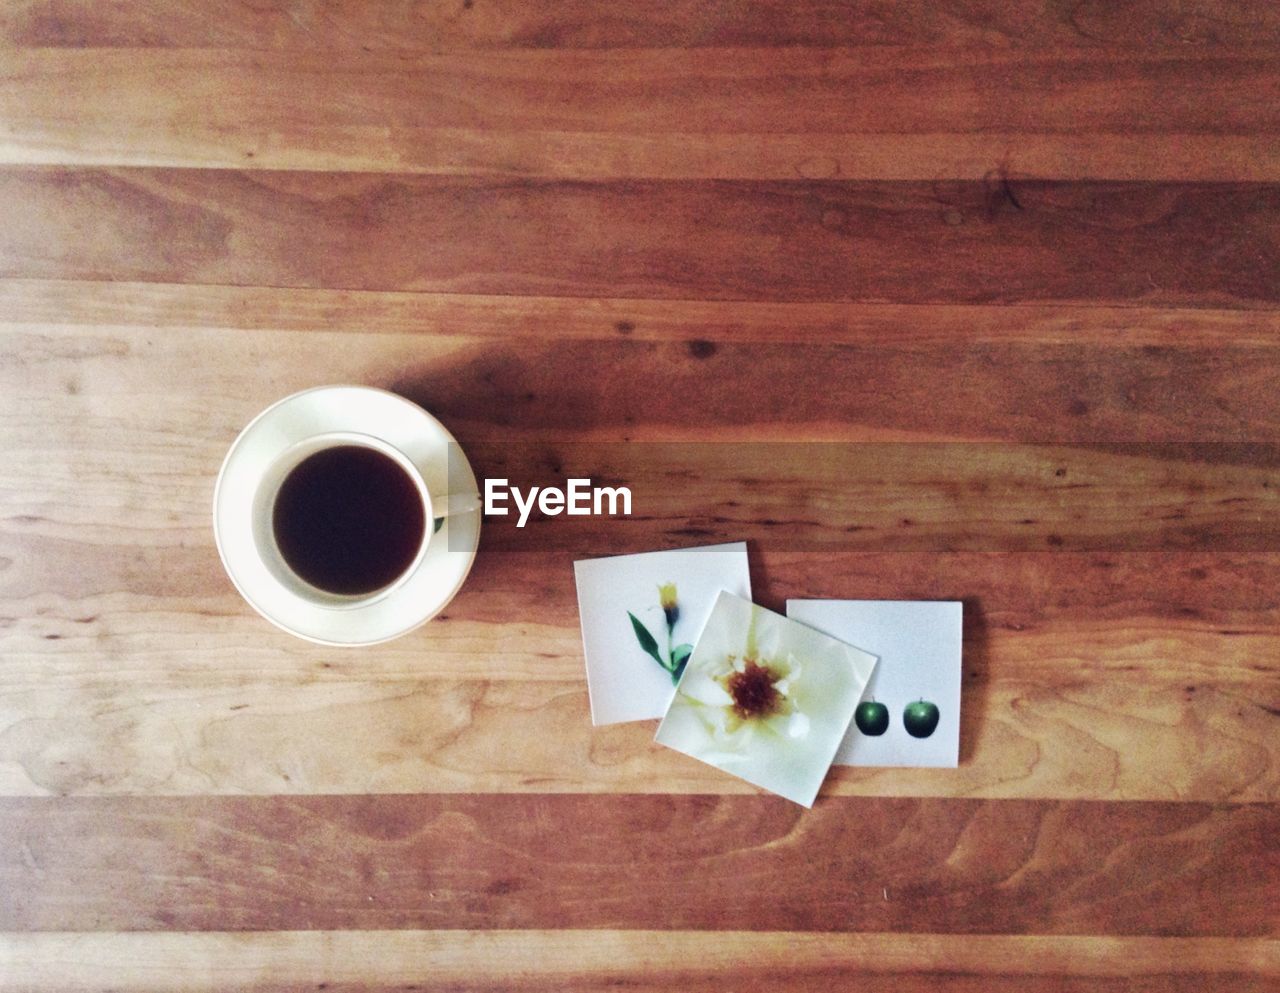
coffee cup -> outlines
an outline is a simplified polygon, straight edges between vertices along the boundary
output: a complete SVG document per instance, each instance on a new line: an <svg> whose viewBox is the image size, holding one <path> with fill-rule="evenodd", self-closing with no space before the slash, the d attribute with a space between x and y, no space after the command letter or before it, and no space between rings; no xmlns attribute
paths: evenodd
<svg viewBox="0 0 1280 993"><path fill-rule="evenodd" d="M341 386L305 391L277 403L255 418L230 448L215 488L214 523L218 547L228 574L247 601L272 622L301 637L328 644L372 644L406 632L433 616L455 594L471 565L478 540L480 509L474 475L452 436L430 414L396 394L370 388Z"/></svg>
<svg viewBox="0 0 1280 993"><path fill-rule="evenodd" d="M353 432L329 432L304 439L285 451L264 475L254 500L253 525L257 553L276 581L294 595L324 605L347 610L388 595L421 565L437 527L435 522L451 513L474 509L476 500L450 502L447 495L432 496L419 469L403 452L377 437Z"/></svg>

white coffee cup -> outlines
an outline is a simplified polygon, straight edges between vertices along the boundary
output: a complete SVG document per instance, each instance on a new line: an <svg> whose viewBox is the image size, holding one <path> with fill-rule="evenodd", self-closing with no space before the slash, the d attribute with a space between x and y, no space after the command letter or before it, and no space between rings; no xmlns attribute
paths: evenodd
<svg viewBox="0 0 1280 993"><path fill-rule="evenodd" d="M420 567L436 530L435 521L450 514L475 510L478 502L475 498L451 499L446 495L433 496L417 466L399 449L375 436L353 432L327 432L303 440L285 450L263 475L254 499L253 520L253 536L259 558L276 581L293 596L336 609L358 608L389 595ZM280 549L276 534L274 509L282 484L296 468L311 457L327 450L350 446L366 448L379 453L396 463L413 485L421 502L424 525L422 537L415 555L403 571L388 584L367 593L347 594L330 592L312 584L295 572Z"/></svg>
<svg viewBox="0 0 1280 993"><path fill-rule="evenodd" d="M453 437L433 417L401 396L369 387L335 386L303 391L270 406L247 426L228 451L214 492L214 529L218 548L229 576L246 600L267 619L295 635L325 644L362 645L388 640L416 627L438 613L459 589L474 559L480 524L480 504L474 474ZM299 465L323 450L349 446L364 447L386 457L402 470L421 501L424 525L421 541L409 564L393 580L367 593L337 593L315 586L292 568L278 543L274 518L281 487Z"/></svg>

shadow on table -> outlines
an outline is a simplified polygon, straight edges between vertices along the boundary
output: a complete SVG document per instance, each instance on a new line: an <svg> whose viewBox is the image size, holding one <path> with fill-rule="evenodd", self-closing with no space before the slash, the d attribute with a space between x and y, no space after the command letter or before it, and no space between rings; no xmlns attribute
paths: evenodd
<svg viewBox="0 0 1280 993"><path fill-rule="evenodd" d="M959 760L962 765L970 762L987 715L991 693L987 620L980 599L967 597L963 602L963 631L961 697L961 721L959 751Z"/></svg>
<svg viewBox="0 0 1280 993"><path fill-rule="evenodd" d="M747 538L749 578L753 601L766 609L786 615L786 597L774 595L771 585L765 555L759 540Z"/></svg>

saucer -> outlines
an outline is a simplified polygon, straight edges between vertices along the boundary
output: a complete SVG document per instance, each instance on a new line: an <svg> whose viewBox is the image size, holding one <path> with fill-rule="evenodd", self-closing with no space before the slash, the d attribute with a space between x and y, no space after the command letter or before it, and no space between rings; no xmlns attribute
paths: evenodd
<svg viewBox="0 0 1280 993"><path fill-rule="evenodd" d="M404 453L420 471L431 493L449 493L450 458L468 493L478 492L474 472L451 433L424 409L396 394L369 386L339 385L313 388L282 399L259 414L237 437L224 461L215 486L213 509L215 541L227 574L246 601L273 624L294 635L321 644L339 646L373 645L401 636L436 616L459 590L473 565L479 540L482 511L479 505L444 518L438 532L431 536L419 567L386 593L351 605L327 606L310 602L281 587L260 560L253 539L252 507L258 484L265 472L287 449L308 438L328 432L357 432L380 438Z"/></svg>

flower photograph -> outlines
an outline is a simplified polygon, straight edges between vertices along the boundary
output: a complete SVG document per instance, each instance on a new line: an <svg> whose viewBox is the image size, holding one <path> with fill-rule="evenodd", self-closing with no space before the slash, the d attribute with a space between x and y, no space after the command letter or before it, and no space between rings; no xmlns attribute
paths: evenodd
<svg viewBox="0 0 1280 993"><path fill-rule="evenodd" d="M717 597L724 590L749 599L751 593L746 544L739 542L583 560L574 563L592 719L594 725L660 718L665 712Z"/></svg>
<svg viewBox="0 0 1280 993"><path fill-rule="evenodd" d="M656 736L657 741L805 806L811 806L876 664L876 657L734 595L721 593L689 659L672 702Z"/></svg>

